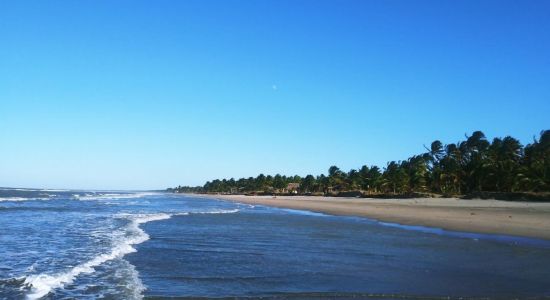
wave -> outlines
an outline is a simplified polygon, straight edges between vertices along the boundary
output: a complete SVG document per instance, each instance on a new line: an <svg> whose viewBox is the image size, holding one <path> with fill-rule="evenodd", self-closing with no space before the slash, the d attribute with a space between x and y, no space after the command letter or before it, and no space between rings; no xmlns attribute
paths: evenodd
<svg viewBox="0 0 550 300"><path fill-rule="evenodd" d="M8 207L4 206L0 206L0 212L11 212L24 211L45 212L63 212L74 211L74 209L67 207L40 207L18 206L10 206Z"/></svg>
<svg viewBox="0 0 550 300"><path fill-rule="evenodd" d="M327 217L332 215L325 214L323 213L306 210L302 210L283 208L275 208L276 210L283 211L288 213L302 215L308 216Z"/></svg>
<svg viewBox="0 0 550 300"><path fill-rule="evenodd" d="M30 192L35 191L56 192L67 192L72 190L64 189L43 189L25 188L0 188L0 190L7 191L21 191Z"/></svg>
<svg viewBox="0 0 550 300"><path fill-rule="evenodd" d="M158 193L149 192L129 193L78 193L72 192L74 193L62 194L47 194L43 193L32 195L25 194L20 196L21 193L15 195L0 197L0 202L5 201L15 202L18 201L49 200L56 199L64 199L69 198L75 200L89 201L92 200L108 200L131 199L140 198L150 196L158 195Z"/></svg>
<svg viewBox="0 0 550 300"><path fill-rule="evenodd" d="M61 288L68 284L72 283L80 274L86 274L93 273L96 267L108 261L116 259L137 251L133 246L147 241L150 237L145 231L140 228L140 224L156 221L165 220L177 215L202 214L218 214L235 213L239 211L238 209L230 210L218 210L202 212L185 212L169 214L165 213L145 214L117 214L114 218L125 219L130 221L118 238L115 238L114 247L109 253L100 254L91 260L78 265L65 272L56 274L44 274L30 275L25 278L24 285L31 289L26 298L31 300L41 298L45 296L55 289ZM136 295L140 295L145 288L141 283L137 275L137 271L133 268L136 288Z"/></svg>
<svg viewBox="0 0 550 300"><path fill-rule="evenodd" d="M444 236L470 239L475 241L482 240L486 240L512 244L519 244L546 248L550 248L550 241L541 239L508 235L484 233L465 232L461 231L447 230L442 228L417 225L407 225L403 224L379 221L375 221L379 224L383 226L397 228L404 230L413 231Z"/></svg>
<svg viewBox="0 0 550 300"><path fill-rule="evenodd" d="M38 299L45 296L53 290L64 286L73 282L78 275L90 273L94 272L96 267L106 262L117 258L121 258L125 255L136 251L133 245L139 244L149 239L149 235L142 230L139 225L148 222L162 220L172 217L167 214L144 214L140 215L136 215L118 216L130 220L125 230L131 235L118 241L113 249L108 253L100 254L93 259L84 263L80 264L66 272L55 274L54 275L46 274L31 275L27 276L24 282L26 286L30 287L30 293L27 294L27 299Z"/></svg>
<svg viewBox="0 0 550 300"><path fill-rule="evenodd" d="M15 202L24 201L43 200L49 200L52 198L48 197L31 197L27 198L21 197L0 197L0 202Z"/></svg>
<svg viewBox="0 0 550 300"><path fill-rule="evenodd" d="M83 195L77 194L73 194L72 197L73 199L82 200L107 200L126 199L141 198L143 197L156 195L159 193L146 192L142 192L140 193L116 193L94 194L87 194Z"/></svg>
<svg viewBox="0 0 550 300"><path fill-rule="evenodd" d="M230 210L217 210L201 212L191 212L191 214L221 214L236 213L240 211L239 209L232 209Z"/></svg>
<svg viewBox="0 0 550 300"><path fill-rule="evenodd" d="M195 214L225 214L236 213L240 211L239 209L232 209L230 210L216 210L212 211L196 212L187 212L173 213L172 216L185 216Z"/></svg>

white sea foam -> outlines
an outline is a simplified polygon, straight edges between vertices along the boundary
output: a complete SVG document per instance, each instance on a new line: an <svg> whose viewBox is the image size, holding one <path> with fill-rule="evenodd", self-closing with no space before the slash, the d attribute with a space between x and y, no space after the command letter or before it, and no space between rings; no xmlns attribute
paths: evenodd
<svg viewBox="0 0 550 300"><path fill-rule="evenodd" d="M230 210L220 210L206 211L200 212L202 211L196 212L187 212L173 213L172 216L183 216L193 214L223 214L236 213L240 211L239 209L232 209Z"/></svg>
<svg viewBox="0 0 550 300"><path fill-rule="evenodd" d="M78 265L65 272L56 274L40 274L27 276L25 280L25 286L30 287L30 291L27 295L27 299L38 299L45 296L53 290L64 287L67 284L71 283L81 274L86 274L93 273L96 267L106 262L117 258L121 258L125 255L137 251L133 246L144 242L149 239L149 235L138 226L148 222L168 219L175 215L189 215L190 211L171 214L162 213L152 214L119 214L114 217L118 218L127 219L131 222L126 226L124 234L119 234L119 237L115 238L115 245L111 252L100 254L91 260ZM218 214L235 213L239 211L237 208L230 210L217 210L201 212L193 212L193 214ZM136 294L140 296L141 292L144 288L140 281L136 273L135 276Z"/></svg>
<svg viewBox="0 0 550 300"><path fill-rule="evenodd" d="M27 299L38 299L46 295L51 291L71 283L81 274L85 274L94 272L96 267L106 262L136 251L133 245L139 244L149 239L149 235L142 230L139 225L147 222L167 219L171 217L169 214L143 214L139 215L119 215L118 217L130 219L131 222L127 225L126 230L129 234L114 243L115 245L111 252L100 254L91 260L78 265L66 272L55 274L42 274L26 276L25 285L30 287L30 292L27 296Z"/></svg>
<svg viewBox="0 0 550 300"><path fill-rule="evenodd" d="M0 197L0 201L22 201L31 200L30 198L14 197Z"/></svg>
<svg viewBox="0 0 550 300"><path fill-rule="evenodd" d="M130 199L141 198L143 197L157 195L157 193L149 192L140 192L138 193L96 193L98 194L88 193L83 195L79 194L72 194L72 199L87 201L96 200L109 200ZM51 200L56 198L58 196L50 194L45 197L0 197L0 202L5 201L22 201L45 200Z"/></svg>
<svg viewBox="0 0 550 300"><path fill-rule="evenodd" d="M305 210L301 210L282 208L277 208L277 210L279 210L287 212L294 214L304 215L308 216L312 216L325 217L330 216L330 215L322 213Z"/></svg>
<svg viewBox="0 0 550 300"><path fill-rule="evenodd" d="M232 209L230 210L217 210L201 212L191 212L194 214L222 214L235 213L239 212L239 209Z"/></svg>
<svg viewBox="0 0 550 300"><path fill-rule="evenodd" d="M55 192L66 192L71 190L61 189L40 189L22 188L0 188L0 190L15 191L36 191Z"/></svg>
<svg viewBox="0 0 550 300"><path fill-rule="evenodd" d="M31 198L17 197L0 197L0 202L6 202L11 201L16 202L23 201L42 200L49 200L52 198L46 197L35 197Z"/></svg>
<svg viewBox="0 0 550 300"><path fill-rule="evenodd" d="M156 195L158 193L146 192L141 192L139 193L108 193L88 194L82 195L74 194L73 197L74 198L78 200L106 200L127 199L140 198L148 196Z"/></svg>

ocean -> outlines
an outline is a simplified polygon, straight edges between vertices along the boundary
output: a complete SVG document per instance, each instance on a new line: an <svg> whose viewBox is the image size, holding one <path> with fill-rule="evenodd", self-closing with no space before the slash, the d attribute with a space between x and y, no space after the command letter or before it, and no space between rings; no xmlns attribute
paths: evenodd
<svg viewBox="0 0 550 300"><path fill-rule="evenodd" d="M312 212L256 206L168 193L144 192L48 190L0 188L0 299L177 299L194 298L331 299L393 299L526 298L550 296L550 242L525 238L455 232L416 226L403 226L364 218L333 216Z"/></svg>

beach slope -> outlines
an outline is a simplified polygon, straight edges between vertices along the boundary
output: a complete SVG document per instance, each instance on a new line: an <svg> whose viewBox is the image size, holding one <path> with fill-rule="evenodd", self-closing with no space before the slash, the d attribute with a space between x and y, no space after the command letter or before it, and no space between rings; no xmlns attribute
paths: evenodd
<svg viewBox="0 0 550 300"><path fill-rule="evenodd" d="M368 217L382 221L393 222L401 224L435 227L457 231L512 235L550 240L550 203L514 202L495 200L467 200L452 198L379 199L332 197L302 196L276 196L212 195L199 195L203 197L213 198L251 204L313 211L336 215Z"/></svg>

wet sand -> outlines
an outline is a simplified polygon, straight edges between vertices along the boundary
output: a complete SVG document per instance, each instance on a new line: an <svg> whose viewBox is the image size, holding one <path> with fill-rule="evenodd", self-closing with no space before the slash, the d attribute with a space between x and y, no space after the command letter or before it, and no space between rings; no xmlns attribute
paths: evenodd
<svg viewBox="0 0 550 300"><path fill-rule="evenodd" d="M307 196L276 196L212 195L196 195L202 197L215 198L243 203L313 211L335 215L358 216L372 218L377 220L409 225L417 225L442 228L450 230L481 233L502 234L545 239L550 240L550 203L514 202L495 200L467 200L452 198L381 199Z"/></svg>

